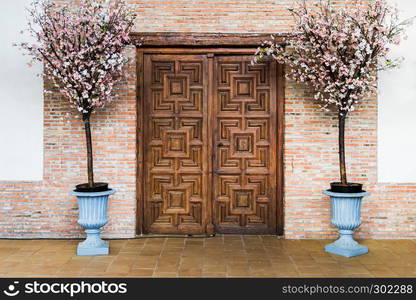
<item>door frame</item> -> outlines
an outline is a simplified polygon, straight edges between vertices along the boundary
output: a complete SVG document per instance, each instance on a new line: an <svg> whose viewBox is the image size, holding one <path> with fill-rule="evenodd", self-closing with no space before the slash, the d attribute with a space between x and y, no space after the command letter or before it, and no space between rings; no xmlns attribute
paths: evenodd
<svg viewBox="0 0 416 300"><path fill-rule="evenodd" d="M142 143L143 129L144 86L144 54L206 54L208 58L208 73L213 71L215 55L252 55L261 41L269 38L271 34L233 34L191 33L168 33L132 33L132 42L136 45L136 70L137 74L136 93L136 214L136 234L140 235L144 233L144 193L142 176L144 167L144 143ZM284 65L277 64L276 72L277 84L277 114L276 173L276 225L277 230L276 234L280 236L284 234L284 174L283 157L284 135L284 94L285 90ZM213 169L212 158L209 162L209 179L211 183ZM210 202L207 213L212 219L213 201ZM209 87L208 103L213 100L213 88ZM213 234L214 226L207 226L207 234ZM209 154L214 152L213 146L211 141L208 147ZM212 137L212 129L207 133ZM283 40L283 36L278 36L277 39Z"/></svg>

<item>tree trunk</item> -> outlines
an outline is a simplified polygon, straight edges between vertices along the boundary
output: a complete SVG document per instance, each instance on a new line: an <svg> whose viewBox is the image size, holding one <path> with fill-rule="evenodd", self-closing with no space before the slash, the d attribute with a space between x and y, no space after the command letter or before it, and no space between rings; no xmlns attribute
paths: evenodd
<svg viewBox="0 0 416 300"><path fill-rule="evenodd" d="M87 153L87 161L88 181L88 186L92 188L94 185L93 164L92 142L91 136L90 119L90 113L86 113L88 114L83 114L83 118L85 130L86 137Z"/></svg>
<svg viewBox="0 0 416 300"><path fill-rule="evenodd" d="M347 184L346 164L345 163L345 124L346 116L344 111L342 116L340 111L339 114L339 141L338 139L339 145L339 157L340 175L341 183L343 184Z"/></svg>

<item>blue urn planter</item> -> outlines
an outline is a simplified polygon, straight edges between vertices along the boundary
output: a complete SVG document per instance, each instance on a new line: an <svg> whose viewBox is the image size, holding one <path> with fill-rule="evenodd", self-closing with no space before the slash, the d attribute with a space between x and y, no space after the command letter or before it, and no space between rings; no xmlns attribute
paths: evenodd
<svg viewBox="0 0 416 300"><path fill-rule="evenodd" d="M332 219L331 221L334 226L338 227L340 236L339 239L332 243L325 246L325 250L328 252L346 257L352 257L368 253L368 247L361 245L353 239L354 230L361 225L360 211L361 207L362 198L371 194L367 192L355 193L337 193L329 191L324 191L325 194L331 197L332 209Z"/></svg>
<svg viewBox="0 0 416 300"><path fill-rule="evenodd" d="M115 190L109 189L108 191L98 192L80 192L74 191L70 194L78 197L79 215L78 223L84 228L87 235L86 240L78 244L77 253L78 256L93 255L109 255L109 246L108 242L104 241L100 238L101 227L107 224L108 220L107 215L107 204L109 195L115 194Z"/></svg>

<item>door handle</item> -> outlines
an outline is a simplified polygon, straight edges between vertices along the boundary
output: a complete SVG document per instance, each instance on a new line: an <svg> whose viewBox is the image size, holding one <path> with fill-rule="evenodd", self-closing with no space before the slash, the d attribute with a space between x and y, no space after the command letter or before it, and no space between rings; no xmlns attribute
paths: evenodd
<svg viewBox="0 0 416 300"><path fill-rule="evenodd" d="M224 146L224 145L221 141L220 144L219 142L217 146L220 147Z"/></svg>

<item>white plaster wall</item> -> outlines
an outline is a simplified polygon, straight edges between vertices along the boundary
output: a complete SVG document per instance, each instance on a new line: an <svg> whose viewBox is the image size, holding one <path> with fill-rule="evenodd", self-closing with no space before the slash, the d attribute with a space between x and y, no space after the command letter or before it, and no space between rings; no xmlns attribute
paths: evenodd
<svg viewBox="0 0 416 300"><path fill-rule="evenodd" d="M43 171L43 88L42 79L35 76L42 71L40 65L30 68L25 64L30 60L27 56L23 56L18 48L12 46L12 42L29 41L28 36L20 34L27 21L25 8L30 4L31 0L0 0L0 26L1 30L0 39L0 155L0 180L41 180Z"/></svg>
<svg viewBox="0 0 416 300"><path fill-rule="evenodd" d="M379 99L378 138L378 182L401 183L416 183L416 24L408 29L408 38L399 46L392 49L394 56L404 57L404 62L401 68L380 73L379 80ZM416 0L388 0L392 3L396 3L401 12L401 17L405 19L416 15Z"/></svg>

